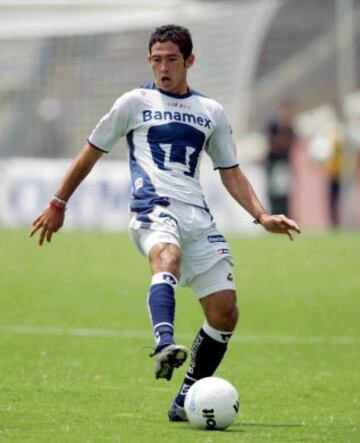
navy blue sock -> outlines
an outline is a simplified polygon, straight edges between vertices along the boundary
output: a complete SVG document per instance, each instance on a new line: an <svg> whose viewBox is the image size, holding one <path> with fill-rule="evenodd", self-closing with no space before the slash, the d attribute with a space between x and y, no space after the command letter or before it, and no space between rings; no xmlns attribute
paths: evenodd
<svg viewBox="0 0 360 443"><path fill-rule="evenodd" d="M183 407L186 394L190 387L198 380L202 378L212 376L222 360L227 349L227 345L232 335L232 332L216 330L206 322L200 330L193 343L191 351L191 359L190 364L182 385L175 401L179 406Z"/></svg>
<svg viewBox="0 0 360 443"><path fill-rule="evenodd" d="M148 302L149 311L153 327L153 331L156 344L156 352L168 345L174 343L174 327L175 305L175 288L177 284L177 279L170 273L164 272L160 272L153 275L149 291Z"/></svg>

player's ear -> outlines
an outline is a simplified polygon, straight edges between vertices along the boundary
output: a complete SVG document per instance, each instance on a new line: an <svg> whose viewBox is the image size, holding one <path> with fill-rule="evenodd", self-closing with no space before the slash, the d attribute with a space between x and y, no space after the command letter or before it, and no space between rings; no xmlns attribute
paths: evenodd
<svg viewBox="0 0 360 443"><path fill-rule="evenodd" d="M185 67L188 68L189 68L194 64L195 58L194 54L193 53L186 59L185 63Z"/></svg>

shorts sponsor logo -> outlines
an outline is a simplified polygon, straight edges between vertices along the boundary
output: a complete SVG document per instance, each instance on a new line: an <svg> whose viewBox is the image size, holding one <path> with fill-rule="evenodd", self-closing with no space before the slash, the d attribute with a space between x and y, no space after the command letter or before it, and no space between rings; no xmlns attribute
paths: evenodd
<svg viewBox="0 0 360 443"><path fill-rule="evenodd" d="M225 238L221 235L210 235L206 238L208 238L209 243L224 243L226 242Z"/></svg>
<svg viewBox="0 0 360 443"><path fill-rule="evenodd" d="M233 275L231 272L227 275L227 280L229 281L233 281L234 280Z"/></svg>
<svg viewBox="0 0 360 443"><path fill-rule="evenodd" d="M227 248L218 248L217 251L218 254L221 255L228 255L230 254L230 250Z"/></svg>

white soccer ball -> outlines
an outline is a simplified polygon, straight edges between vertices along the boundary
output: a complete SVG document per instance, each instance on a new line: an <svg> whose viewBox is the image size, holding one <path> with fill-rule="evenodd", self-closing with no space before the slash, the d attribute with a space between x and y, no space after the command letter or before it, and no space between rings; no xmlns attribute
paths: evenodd
<svg viewBox="0 0 360 443"><path fill-rule="evenodd" d="M236 389L227 381L218 377L206 377L196 382L189 390L186 394L184 408L190 424L195 427L208 430L219 429L225 429L233 423L237 416L240 404L239 397Z"/></svg>

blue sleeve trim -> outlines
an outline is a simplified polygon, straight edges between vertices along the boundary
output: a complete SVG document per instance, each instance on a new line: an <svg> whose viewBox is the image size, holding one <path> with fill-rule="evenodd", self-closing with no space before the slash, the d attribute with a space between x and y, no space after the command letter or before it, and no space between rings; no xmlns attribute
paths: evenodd
<svg viewBox="0 0 360 443"><path fill-rule="evenodd" d="M98 150L104 153L108 154L110 152L108 151L107 151L95 145L88 140L90 139L87 139L88 144L93 148Z"/></svg>
<svg viewBox="0 0 360 443"><path fill-rule="evenodd" d="M235 168L239 166L238 162L237 164L233 165L234 166L224 167L217 167L213 169L215 170L222 170L231 169Z"/></svg>
<svg viewBox="0 0 360 443"><path fill-rule="evenodd" d="M192 89L192 94L196 96L204 97L205 98L209 98L204 94L200 93L199 91L193 90Z"/></svg>
<svg viewBox="0 0 360 443"><path fill-rule="evenodd" d="M150 83L144 84L139 87L142 89L156 89L155 83L154 82Z"/></svg>

